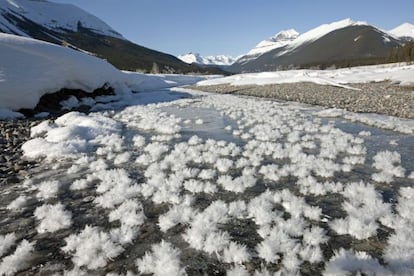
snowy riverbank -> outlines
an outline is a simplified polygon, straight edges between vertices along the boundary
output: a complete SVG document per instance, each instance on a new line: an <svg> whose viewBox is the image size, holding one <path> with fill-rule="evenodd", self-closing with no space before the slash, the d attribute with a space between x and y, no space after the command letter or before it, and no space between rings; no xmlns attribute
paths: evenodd
<svg viewBox="0 0 414 276"><path fill-rule="evenodd" d="M352 84L352 89L329 85L322 85L310 82L304 83L289 83L258 85L232 85L228 84L206 85L200 85L192 86L193 89L197 89L209 92L253 96L271 98L286 101L292 101L322 106L329 108L342 109L353 112L364 113L375 113L382 114L404 118L409 118L414 119L414 91L413 86L408 87L390 84L390 82L368 83L356 83ZM203 83L214 83L214 81L200 82Z"/></svg>
<svg viewBox="0 0 414 276"><path fill-rule="evenodd" d="M132 92L160 89L188 84L193 84L200 80L204 80L208 77L185 75L148 75L137 73L120 71L104 60L78 51L41 41L24 37L0 33L0 118L17 118L23 116L10 110L16 111L23 108L33 109L43 95L56 92L64 88L74 90L78 89L87 93L91 93L96 89L104 87L111 87L114 91L116 96L105 100L112 100L127 99ZM79 98L69 100L69 105L84 104L92 106L98 104L92 99L85 98L81 103ZM101 103L106 103L104 98Z"/></svg>

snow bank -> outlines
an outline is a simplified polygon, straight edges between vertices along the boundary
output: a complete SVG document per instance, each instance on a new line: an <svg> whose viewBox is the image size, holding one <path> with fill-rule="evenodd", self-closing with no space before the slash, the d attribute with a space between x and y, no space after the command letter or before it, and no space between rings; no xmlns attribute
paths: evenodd
<svg viewBox="0 0 414 276"><path fill-rule="evenodd" d="M21 114L10 112L22 108L34 108L43 94L58 92L61 88L78 89L90 92L105 85L113 87L118 95L127 95L132 91L140 91L160 89L194 83L206 78L199 76L157 75L149 75L125 72L120 71L104 60L67 48L34 39L0 33L0 58L1 62L0 73L0 118L12 118L21 117ZM124 106L129 102L124 101Z"/></svg>
<svg viewBox="0 0 414 276"><path fill-rule="evenodd" d="M126 89L121 81L122 79L122 73L111 65L105 61L73 50L37 40L6 34L0 34L0 57L1 63L0 74L1 78L0 87L0 107L12 109L27 108L34 108L42 95L58 91L62 88L79 89L90 92L97 88L101 87L108 83L119 90Z"/></svg>
<svg viewBox="0 0 414 276"><path fill-rule="evenodd" d="M229 84L234 86L247 85L262 85L287 83L310 82L323 85L330 85L353 89L345 84L375 82L388 80L401 85L409 85L414 84L413 76L414 74L414 65L389 64L387 65L363 66L350 68L326 70L295 70L271 72L252 73L240 74L227 77L202 81L197 83L198 86L211 85Z"/></svg>
<svg viewBox="0 0 414 276"><path fill-rule="evenodd" d="M47 131L46 137L40 137L30 140L23 145L22 149L27 157L32 158L36 158L44 156L51 158L62 156L71 156L84 152L94 151L96 145L103 145L98 149L100 153L105 152L112 152L113 147L118 147L122 144L122 140L116 138L120 135L117 135L121 128L120 124L111 119L101 115L97 114L89 116L78 112L70 112L58 118L54 124L46 123L41 123L32 134L37 136Z"/></svg>
<svg viewBox="0 0 414 276"><path fill-rule="evenodd" d="M315 115L328 118L341 117L354 122L358 122L379 128L391 130L402 133L407 134L414 134L414 120L401 118L379 114L369 113L355 113L351 112L341 109L333 108L332 108L314 112Z"/></svg>
<svg viewBox="0 0 414 276"><path fill-rule="evenodd" d="M135 72L123 71L124 75L125 81L130 89L134 91L147 91L168 88L174 87L191 84L206 79L206 76L184 75L164 74L160 74L156 75L148 74L137 73ZM219 76L209 76L208 78L217 77Z"/></svg>

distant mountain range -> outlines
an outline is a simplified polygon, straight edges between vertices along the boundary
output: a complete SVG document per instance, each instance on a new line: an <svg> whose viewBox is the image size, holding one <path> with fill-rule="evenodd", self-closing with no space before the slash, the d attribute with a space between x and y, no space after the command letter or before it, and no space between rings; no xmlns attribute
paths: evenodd
<svg viewBox="0 0 414 276"><path fill-rule="evenodd" d="M393 50L398 48L408 42L414 42L414 24L405 23L389 31L384 31L361 21L357 22L350 19L346 19L328 24L324 24L300 35L295 29L283 30L260 42L246 54L236 58L222 55L205 57L197 53L188 53L177 57L188 64L197 64L205 66L218 66L233 73L246 72L271 71L282 69L309 67L323 68L330 66L337 66L341 67L386 62Z"/></svg>
<svg viewBox="0 0 414 276"><path fill-rule="evenodd" d="M191 64L207 65L228 66L234 63L237 60L234 57L225 55L209 56L203 56L198 53L187 53L189 54L179 55L178 58L186 63Z"/></svg>
<svg viewBox="0 0 414 276"><path fill-rule="evenodd" d="M73 5L55 3L42 0L0 0L0 32L14 34L38 39L84 51L105 59L120 69L134 71L142 71L146 72L155 71L167 73L186 73L195 72L222 73L222 71L212 68L204 68L194 65L190 65L171 55L150 49L127 40L119 33L98 18Z"/></svg>
<svg viewBox="0 0 414 276"><path fill-rule="evenodd" d="M322 25L302 34L292 29L278 32L273 36L260 42L256 46L243 56L236 58L223 55L203 57L199 54L190 53L178 57L150 49L127 40L118 32L96 17L73 5L55 3L44 0L0 0L0 32L29 37L54 43L92 54L107 60L120 69L134 71L170 73L200 73L221 74L225 73L222 69L233 73L246 72L272 71L281 69L318 67L323 68L331 66L342 67L386 62L391 52L407 43L414 40L414 25L405 23L389 31L384 31L364 22L356 22L349 19Z"/></svg>
<svg viewBox="0 0 414 276"><path fill-rule="evenodd" d="M369 64L385 61L390 54L392 50L403 45L414 38L414 26L408 23L406 23L390 31L383 31L364 22L356 22L349 19L345 19L340 21L322 25L305 33L301 34L292 29L285 31L281 31L274 36L266 40L262 41L254 48L231 65L228 70L235 73L246 72L272 71L281 69L311 67L346 66Z"/></svg>

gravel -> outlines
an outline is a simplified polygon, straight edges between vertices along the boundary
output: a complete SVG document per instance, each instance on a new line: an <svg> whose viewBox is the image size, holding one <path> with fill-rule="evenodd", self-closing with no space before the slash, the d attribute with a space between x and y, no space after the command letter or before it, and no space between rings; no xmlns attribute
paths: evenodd
<svg viewBox="0 0 414 276"><path fill-rule="evenodd" d="M320 85L312 83L294 83L284 84L258 85L233 86L228 84L207 86L191 86L190 88L207 92L221 93L254 96L270 98L287 101L293 101L332 108L341 108L352 112L365 113L376 113L389 115L404 118L414 119L414 87L409 87L394 85L389 82L378 82L374 83L365 83L351 84L351 86L360 90L353 90L344 88L325 85Z"/></svg>
<svg viewBox="0 0 414 276"><path fill-rule="evenodd" d="M30 128L34 122L33 120L9 120L7 121L0 121L0 185L8 185L20 182L26 174L28 169L34 166L34 163L28 161L23 158L22 157L21 145L30 138Z"/></svg>

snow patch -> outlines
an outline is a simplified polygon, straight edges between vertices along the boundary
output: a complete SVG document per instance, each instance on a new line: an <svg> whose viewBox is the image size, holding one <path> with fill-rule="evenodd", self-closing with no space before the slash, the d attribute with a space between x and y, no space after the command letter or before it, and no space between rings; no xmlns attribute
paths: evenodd
<svg viewBox="0 0 414 276"><path fill-rule="evenodd" d="M309 69L303 70L294 70L271 72L251 73L239 74L231 76L206 80L198 82L197 85L201 86L206 85L214 85L229 84L234 86L249 85L262 85L287 83L310 82L322 85L331 85L348 89L352 89L352 83L366 83L374 81L386 81L388 80L401 85L410 85L414 83L411 77L414 70L414 65L402 65L391 64L387 65L378 65L357 67L342 69L313 70Z"/></svg>

